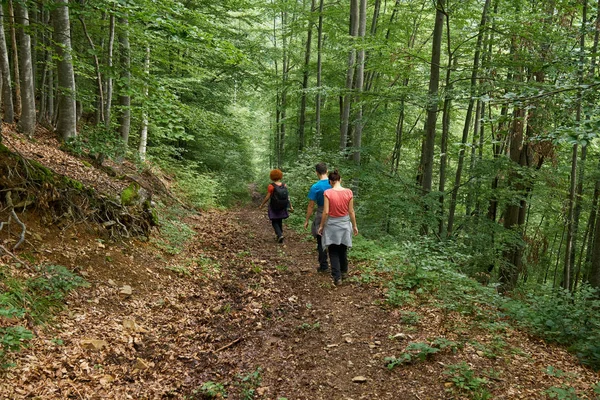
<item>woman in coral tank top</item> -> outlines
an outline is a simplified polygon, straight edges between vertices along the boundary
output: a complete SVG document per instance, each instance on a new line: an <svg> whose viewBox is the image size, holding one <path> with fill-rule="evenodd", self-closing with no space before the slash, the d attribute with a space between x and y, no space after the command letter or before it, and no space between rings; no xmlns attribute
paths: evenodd
<svg viewBox="0 0 600 400"><path fill-rule="evenodd" d="M347 276L348 270L347 249L352 246L352 233L358 234L353 201L353 194L351 190L342 187L340 173L336 170L329 174L328 178L332 187L324 192L324 203L323 214L320 225L318 230L318 234L322 235L322 246L327 249L329 254L332 276L336 286L340 285Z"/></svg>

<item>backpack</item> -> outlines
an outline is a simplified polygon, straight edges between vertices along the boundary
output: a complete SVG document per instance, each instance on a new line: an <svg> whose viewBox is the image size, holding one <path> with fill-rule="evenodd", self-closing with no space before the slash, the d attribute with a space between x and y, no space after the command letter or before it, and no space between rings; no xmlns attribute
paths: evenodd
<svg viewBox="0 0 600 400"><path fill-rule="evenodd" d="M273 211L280 211L286 209L288 205L289 201L289 196L287 187L283 182L280 186L273 183L272 185L274 189L270 199L270 206Z"/></svg>

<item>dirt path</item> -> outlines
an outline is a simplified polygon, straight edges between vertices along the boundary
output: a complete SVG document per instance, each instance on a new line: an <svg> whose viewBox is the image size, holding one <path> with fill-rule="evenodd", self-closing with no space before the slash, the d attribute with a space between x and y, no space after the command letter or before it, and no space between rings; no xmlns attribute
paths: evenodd
<svg viewBox="0 0 600 400"><path fill-rule="evenodd" d="M402 380L390 379L394 375L385 368L384 357L393 355L402 345L388 337L401 332L397 323L377 302L383 299L378 289L353 283L349 280L340 287L333 286L329 275L316 272L316 249L313 241L309 241L288 230L286 234L288 238L286 246L280 247L273 242L273 235L269 229L264 230L265 220L255 213L240 213L240 223L257 234L252 252L258 257L267 259L272 255L268 268L284 266L288 269L281 273L276 285L284 294L285 301L274 311L270 320L238 352L238 357L248 361L248 367L263 367L263 383L270 398L309 399L396 399L398 390L403 389L403 398L418 398L418 393L424 391L419 385L401 389ZM430 383L423 381L429 396L442 399L444 392L432 392ZM352 379L359 376L366 377L366 383L353 383Z"/></svg>
<svg viewBox="0 0 600 400"><path fill-rule="evenodd" d="M201 387L209 382L223 387L231 399L261 398L266 399L436 399L473 397L474 390L458 390L445 370L463 361L479 374L487 373L486 389L494 399L543 399L549 387L574 387L581 398L595 398L591 388L599 376L577 364L573 355L508 328L499 342L498 333L454 329L462 317L444 315L427 303L395 311L384 306L384 288L350 280L340 287L333 287L330 277L316 272L315 242L309 236L286 229L286 245L278 245L264 212L246 208L236 212L213 211L186 218L197 234L179 254L169 256L147 243L101 243L91 230L59 234L48 228L38 248L38 262L58 263L80 271L91 285L69 297L69 307L46 329L38 329L30 347L19 354L16 367L4 373L0 382L0 398L154 399L159 398L202 398ZM431 360L387 370L384 357L398 356L410 342L426 342L440 337L461 342L461 348L436 354ZM420 321L407 323L401 311L417 312ZM566 375L543 373L548 366L566 371ZM132 287L132 294L121 293L125 284ZM351 276L358 277L356 265L350 265ZM365 383L352 382L358 376L365 378Z"/></svg>

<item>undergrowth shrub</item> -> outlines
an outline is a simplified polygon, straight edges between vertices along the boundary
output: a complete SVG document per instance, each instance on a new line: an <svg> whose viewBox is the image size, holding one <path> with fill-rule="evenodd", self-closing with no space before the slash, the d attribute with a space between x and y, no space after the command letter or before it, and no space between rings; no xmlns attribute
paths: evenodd
<svg viewBox="0 0 600 400"><path fill-rule="evenodd" d="M151 237L151 242L166 253L171 255L175 255L180 253L188 242L196 233L191 227L182 220L188 212L182 208L178 207L171 207L169 208L162 204L158 204L157 208L159 217L160 235Z"/></svg>
<svg viewBox="0 0 600 400"><path fill-rule="evenodd" d="M19 351L33 335L30 331L19 324L21 320L27 319L36 323L42 323L48 321L52 315L64 306L64 299L69 292L77 287L87 285L86 281L63 266L57 265L46 265L36 267L36 275L31 277L16 276L6 267L0 271L0 286L4 288L0 296L0 316L14 321L11 325L0 328L0 367L5 368L11 366L10 357L11 353Z"/></svg>
<svg viewBox="0 0 600 400"><path fill-rule="evenodd" d="M523 294L520 299L510 299L504 305L505 312L515 320L518 325L549 341L565 345L578 356L583 363L596 369L600 369L600 317L598 313L600 306L596 290L584 285L574 294L564 289L540 288L535 292Z"/></svg>
<svg viewBox="0 0 600 400"><path fill-rule="evenodd" d="M66 145L68 150L79 156L88 155L96 159L101 163L105 158L116 159L124 156L126 151L126 147L123 141L119 135L115 135L113 130L107 128L102 124L97 125L84 125L80 134L68 139Z"/></svg>

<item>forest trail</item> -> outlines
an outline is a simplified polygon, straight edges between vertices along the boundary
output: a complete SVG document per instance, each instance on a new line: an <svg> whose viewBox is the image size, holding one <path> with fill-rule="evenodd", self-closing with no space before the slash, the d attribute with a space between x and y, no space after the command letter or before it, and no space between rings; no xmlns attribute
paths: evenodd
<svg viewBox="0 0 600 400"><path fill-rule="evenodd" d="M497 399L544 399L546 390L566 384L577 389L582 398L593 398L591 387L599 376L577 364L576 359L564 350L508 328L499 339L499 332L453 330L465 320L459 315L445 315L432 305L421 304L399 310L385 306L385 287L359 282L359 268L351 262L349 279L340 287L333 286L330 277L316 272L315 241L306 233L297 233L285 227L286 243L278 246L265 211L245 208L231 211L208 211L182 218L197 232L180 253L169 257L148 242L106 243L83 231L57 235L49 230L40 251L57 263L75 268L90 282L90 287L71 294L68 307L49 327L38 329L30 347L18 354L17 365L0 380L0 393L6 398L102 398L125 399L176 398L201 399L209 391L227 393L230 399L417 399L470 398L484 387ZM385 357L399 356L410 342L426 342L441 337L462 342L462 347L443 351L428 360L387 370ZM486 383L479 388L460 389L445 371L464 360ZM544 372L549 365L563 372L552 375ZM420 319L406 320L412 311ZM352 382L360 376L365 382Z"/></svg>

